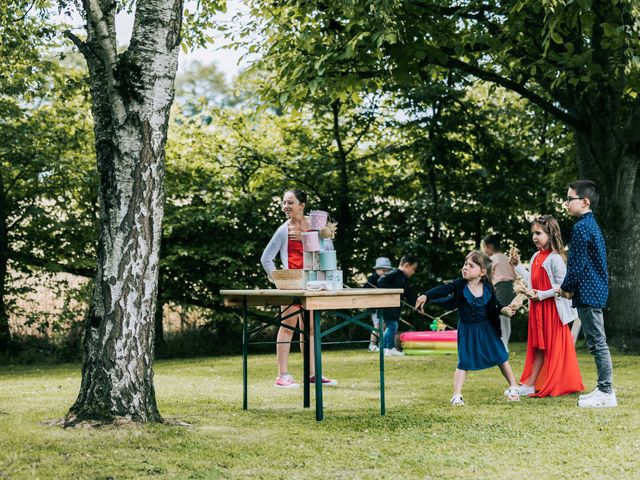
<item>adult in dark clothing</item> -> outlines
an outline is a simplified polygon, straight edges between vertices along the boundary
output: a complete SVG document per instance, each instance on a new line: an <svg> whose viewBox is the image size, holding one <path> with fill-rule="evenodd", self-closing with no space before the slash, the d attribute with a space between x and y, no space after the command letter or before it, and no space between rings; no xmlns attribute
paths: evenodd
<svg viewBox="0 0 640 480"><path fill-rule="evenodd" d="M379 279L393 268L390 259L386 257L378 257L373 267L373 273L369 275L366 282L363 286L365 288L377 288ZM378 335L372 331L370 337L370 344L368 348L369 352L379 352L378 341ZM375 328L379 328L379 317L377 308L371 311L371 319Z"/></svg>
<svg viewBox="0 0 640 480"><path fill-rule="evenodd" d="M401 295L405 301L411 305L415 304L416 299L415 295L411 289L408 280L415 274L418 264L417 257L411 254L407 254L402 257L398 268L392 270L378 280L378 288L402 288L405 292ZM401 307L394 307L381 309L385 326L383 338L384 354L387 356L401 356L405 354L395 349L395 335L398 329L398 322L400 318L401 311Z"/></svg>

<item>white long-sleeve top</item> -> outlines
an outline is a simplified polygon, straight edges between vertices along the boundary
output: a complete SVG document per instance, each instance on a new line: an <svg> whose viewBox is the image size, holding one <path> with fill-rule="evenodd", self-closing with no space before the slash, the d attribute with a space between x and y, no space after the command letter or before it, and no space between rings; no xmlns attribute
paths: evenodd
<svg viewBox="0 0 640 480"><path fill-rule="evenodd" d="M560 255L555 252L551 252L542 265L551 283L551 289L543 291L539 289L537 295L539 300L543 300L554 296L557 310L562 323L566 325L578 318L578 313L576 309L572 307L570 300L562 297L555 296L555 290L560 287L566 274L566 265ZM521 264L515 267L515 271L526 281L529 288L532 288L531 283L531 276L529 270ZM532 265L539 252L536 252L529 261Z"/></svg>

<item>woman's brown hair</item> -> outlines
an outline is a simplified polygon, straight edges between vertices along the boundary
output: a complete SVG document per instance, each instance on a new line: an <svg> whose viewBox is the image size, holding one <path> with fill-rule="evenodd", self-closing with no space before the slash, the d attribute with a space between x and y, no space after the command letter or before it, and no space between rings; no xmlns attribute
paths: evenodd
<svg viewBox="0 0 640 480"><path fill-rule="evenodd" d="M531 220L531 226L538 225L541 227L544 233L548 235L552 251L560 255L566 261L567 259L563 241L562 240L561 231L557 220L551 215L542 215Z"/></svg>

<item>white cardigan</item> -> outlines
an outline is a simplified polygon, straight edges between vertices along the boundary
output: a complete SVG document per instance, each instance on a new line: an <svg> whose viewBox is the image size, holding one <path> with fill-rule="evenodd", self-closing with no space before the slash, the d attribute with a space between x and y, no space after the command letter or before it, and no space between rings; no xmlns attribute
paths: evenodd
<svg viewBox="0 0 640 480"><path fill-rule="evenodd" d="M288 219L276 231L268 244L264 250L261 257L261 263L269 278L271 278L271 272L276 269L274 260L279 253L281 261L283 265L283 269L288 269Z"/></svg>
<svg viewBox="0 0 640 480"><path fill-rule="evenodd" d="M549 298L554 297L558 313L562 323L565 325L577 319L578 313L576 309L572 307L571 301L565 298L556 296L555 291L562 283L566 274L566 266L561 256L555 252L551 252L542 265L550 281L552 288L545 291L538 290L538 299L543 300ZM531 283L530 272L521 264L515 267L516 272L525 280L529 288L532 288ZM540 252L535 252L530 261L531 265Z"/></svg>

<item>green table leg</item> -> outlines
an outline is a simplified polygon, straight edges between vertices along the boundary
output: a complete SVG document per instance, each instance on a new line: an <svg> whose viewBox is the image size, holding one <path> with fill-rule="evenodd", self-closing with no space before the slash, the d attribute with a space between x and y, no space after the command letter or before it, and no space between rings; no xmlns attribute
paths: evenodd
<svg viewBox="0 0 640 480"><path fill-rule="evenodd" d="M383 331L383 322L382 317L379 322L378 335L379 350L380 360L380 400L381 416L385 416L385 396L384 373L384 354Z"/></svg>
<svg viewBox="0 0 640 480"><path fill-rule="evenodd" d="M309 380L310 374L310 348L309 333L312 320L308 310L303 310L304 327L303 342L304 353L303 354L303 408L310 408L310 384Z"/></svg>
<svg viewBox="0 0 640 480"><path fill-rule="evenodd" d="M242 321L243 329L242 333L243 357L243 410L248 410L247 380L248 374L248 337L247 329L248 331L247 320L247 304L246 297L244 297L243 302L242 313L243 311Z"/></svg>
<svg viewBox="0 0 640 480"><path fill-rule="evenodd" d="M320 315L319 310L313 312L314 328L314 335L315 379L316 412L316 420L319 421L323 420L323 403L322 380L321 340Z"/></svg>

